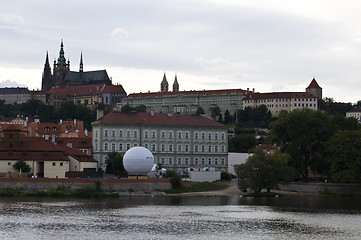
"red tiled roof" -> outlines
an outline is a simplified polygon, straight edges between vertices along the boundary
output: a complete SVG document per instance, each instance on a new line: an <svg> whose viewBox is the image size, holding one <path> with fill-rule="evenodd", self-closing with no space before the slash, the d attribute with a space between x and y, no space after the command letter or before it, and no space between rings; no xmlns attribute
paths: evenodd
<svg viewBox="0 0 361 240"><path fill-rule="evenodd" d="M310 84L306 89L315 88L323 89L318 85L318 84L316 80L313 78Z"/></svg>
<svg viewBox="0 0 361 240"><path fill-rule="evenodd" d="M168 92L156 92L140 93L136 93L130 94L127 96L131 98L150 97L156 97L164 96L181 95L181 94L188 95L216 95L229 94L233 94L237 93L246 94L247 90L237 89L224 89L222 90L212 90L188 91Z"/></svg>
<svg viewBox="0 0 361 240"><path fill-rule="evenodd" d="M271 93L256 93L248 94L245 98L244 100L249 100L254 99L258 100L259 99L280 99L299 98L318 98L307 92L273 92Z"/></svg>
<svg viewBox="0 0 361 240"><path fill-rule="evenodd" d="M126 123L131 123L135 124L138 123L160 125L178 125L199 126L208 126L227 127L220 123L206 117L199 115L176 114L156 113L141 112L133 113L124 113L115 111L108 114L102 118L96 121L95 123L100 122Z"/></svg>
<svg viewBox="0 0 361 240"><path fill-rule="evenodd" d="M92 139L91 137L81 138L75 138L61 137L57 137L56 140L57 145L61 146L62 145L67 145L67 143L71 143L74 149L75 148L82 149L80 148L86 149L86 148L90 149L92 146Z"/></svg>
<svg viewBox="0 0 361 240"><path fill-rule="evenodd" d="M104 93L121 93L125 95L126 95L126 93L123 87L121 86L123 85L107 85L103 91L101 92Z"/></svg>
<svg viewBox="0 0 361 240"><path fill-rule="evenodd" d="M62 144L57 146L68 154L72 156L78 160L78 161L83 162L98 162L93 157L81 151L73 146L70 148L67 146Z"/></svg>

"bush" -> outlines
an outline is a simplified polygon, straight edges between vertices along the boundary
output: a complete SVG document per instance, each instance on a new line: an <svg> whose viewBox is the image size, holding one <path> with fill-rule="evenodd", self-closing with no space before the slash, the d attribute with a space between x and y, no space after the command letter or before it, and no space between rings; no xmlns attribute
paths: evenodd
<svg viewBox="0 0 361 240"><path fill-rule="evenodd" d="M221 172L221 179L224 180L231 180L231 175L227 172Z"/></svg>
<svg viewBox="0 0 361 240"><path fill-rule="evenodd" d="M177 189L182 188L182 180L180 175L174 170L169 169L169 170L166 171L166 176L167 178L171 178L171 182L172 186L173 189Z"/></svg>

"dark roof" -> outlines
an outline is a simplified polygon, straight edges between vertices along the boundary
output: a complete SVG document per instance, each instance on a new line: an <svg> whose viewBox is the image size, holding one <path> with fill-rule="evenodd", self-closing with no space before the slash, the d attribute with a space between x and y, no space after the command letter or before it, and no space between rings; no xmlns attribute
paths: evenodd
<svg viewBox="0 0 361 240"><path fill-rule="evenodd" d="M107 85L103 91L101 92L104 93L120 93L126 95L126 93L123 87L121 86L123 85Z"/></svg>
<svg viewBox="0 0 361 240"><path fill-rule="evenodd" d="M14 87L16 88L9 88L5 87L7 88L0 88L0 94L30 94L30 90L29 92L28 88Z"/></svg>
<svg viewBox="0 0 361 240"><path fill-rule="evenodd" d="M310 84L306 89L315 88L322 89L318 84L316 80L313 78Z"/></svg>
<svg viewBox="0 0 361 240"><path fill-rule="evenodd" d="M71 86L64 88L54 88L48 91L48 94L57 94L61 95L74 96L74 95L79 96L84 96L95 95L100 94L100 91L103 90L106 85L104 84L95 84L91 85L85 85L75 86Z"/></svg>
<svg viewBox="0 0 361 240"><path fill-rule="evenodd" d="M104 83L109 84L111 83L108 75L106 71L107 70L96 70L98 71L78 72L70 71L66 72L66 74L64 78L64 81L68 81L76 85L89 84Z"/></svg>
<svg viewBox="0 0 361 240"><path fill-rule="evenodd" d="M350 112L361 112L361 108L360 107L356 107L358 108L355 108L351 110L347 111Z"/></svg>
<svg viewBox="0 0 361 240"><path fill-rule="evenodd" d="M260 99L280 99L299 98L318 98L307 92L273 92L271 93L255 93L247 95L245 99L243 100Z"/></svg>
<svg viewBox="0 0 361 240"><path fill-rule="evenodd" d="M193 126L216 127L222 127L226 128L226 126L220 123L208 118L201 115L174 114L158 113L139 112L135 113L126 113L114 111L114 112L108 114L102 118L92 123L92 124L100 122L101 123L127 123L136 124L140 123L144 124L163 125L182 125Z"/></svg>

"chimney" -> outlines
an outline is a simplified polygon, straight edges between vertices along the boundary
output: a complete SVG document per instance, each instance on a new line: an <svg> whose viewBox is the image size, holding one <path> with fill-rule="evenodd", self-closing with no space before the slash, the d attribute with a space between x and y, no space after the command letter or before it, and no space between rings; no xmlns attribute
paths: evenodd
<svg viewBox="0 0 361 240"><path fill-rule="evenodd" d="M154 118L154 111L152 111L150 113L152 118L153 116Z"/></svg>
<svg viewBox="0 0 361 240"><path fill-rule="evenodd" d="M84 135L87 136L88 136L88 130L86 128L84 131Z"/></svg>
<svg viewBox="0 0 361 240"><path fill-rule="evenodd" d="M104 110L99 110L98 108L97 112L97 116L96 119L98 120L104 116Z"/></svg>

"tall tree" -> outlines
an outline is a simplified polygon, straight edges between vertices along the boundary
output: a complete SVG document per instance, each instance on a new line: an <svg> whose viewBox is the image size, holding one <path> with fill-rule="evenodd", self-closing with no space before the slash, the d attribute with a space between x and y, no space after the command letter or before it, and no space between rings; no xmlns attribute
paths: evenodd
<svg viewBox="0 0 361 240"><path fill-rule="evenodd" d="M211 116L214 120L218 120L216 119L221 115L221 111L219 107L217 106L212 106L214 107L210 107L209 109Z"/></svg>
<svg viewBox="0 0 361 240"><path fill-rule="evenodd" d="M117 175L123 177L127 177L128 175L128 174L124 167L123 162L123 157L120 153L114 152L110 152L107 156L107 160L106 173L109 173Z"/></svg>
<svg viewBox="0 0 361 240"><path fill-rule="evenodd" d="M325 154L325 158L328 163L330 168L328 174L332 181L338 182L353 183L361 183L361 130L345 130L336 132L325 144L326 148Z"/></svg>
<svg viewBox="0 0 361 240"><path fill-rule="evenodd" d="M313 162L317 161L319 154L322 150L322 142L326 141L332 133L332 130L329 117L327 113L319 111L313 111L309 109L298 109L291 112L281 112L277 120L270 125L271 130L271 134L275 141L281 146L283 151L288 153L292 156L290 164L300 172L304 180L308 181L309 177L309 168L313 166Z"/></svg>

